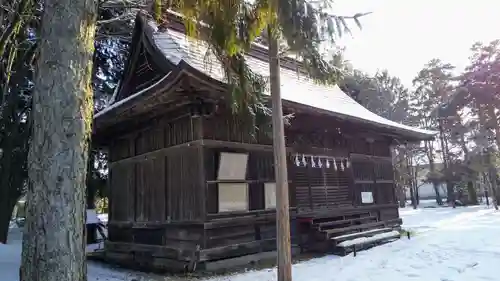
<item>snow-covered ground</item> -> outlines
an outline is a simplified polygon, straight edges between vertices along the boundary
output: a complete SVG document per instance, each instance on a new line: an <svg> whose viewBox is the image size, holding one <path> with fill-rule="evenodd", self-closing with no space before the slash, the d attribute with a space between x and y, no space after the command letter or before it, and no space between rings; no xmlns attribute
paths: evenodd
<svg viewBox="0 0 500 281"><path fill-rule="evenodd" d="M358 253L357 258L350 255L345 257L329 256L314 259L293 265L294 280L303 281L376 281L399 280L446 281L476 281L499 280L496 267L500 262L500 213L484 206L475 207L414 209L408 208L400 210L406 228L411 229L415 236L410 240L404 239ZM89 262L89 281L160 281L188 280L178 277L166 277L115 269ZM0 245L0 275L4 281L17 281L20 253L20 241L14 238L12 244ZM265 269L228 276L212 277L205 281L216 281L229 280L234 281L275 280L276 269Z"/></svg>

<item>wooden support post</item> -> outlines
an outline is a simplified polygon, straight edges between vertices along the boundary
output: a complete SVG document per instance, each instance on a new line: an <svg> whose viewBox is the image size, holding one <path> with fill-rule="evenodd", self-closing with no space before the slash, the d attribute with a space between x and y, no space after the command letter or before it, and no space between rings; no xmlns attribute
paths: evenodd
<svg viewBox="0 0 500 281"><path fill-rule="evenodd" d="M277 239L278 263L278 281L292 281L291 270L291 252L290 229L289 206L288 184L287 165L287 158L284 134L283 113L280 89L280 70L278 37L276 28L269 26L270 41L269 48L270 81L271 85L272 109L273 138L276 190ZM277 12L278 1L272 1L274 4L273 10Z"/></svg>

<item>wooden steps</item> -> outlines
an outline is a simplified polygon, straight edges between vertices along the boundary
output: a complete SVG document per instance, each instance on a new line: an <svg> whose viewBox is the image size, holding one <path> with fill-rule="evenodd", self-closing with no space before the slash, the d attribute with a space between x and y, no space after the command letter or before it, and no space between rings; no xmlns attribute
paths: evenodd
<svg viewBox="0 0 500 281"><path fill-rule="evenodd" d="M385 228L381 229L372 230L345 235L333 237L331 239L335 246L334 253L342 255L346 255L353 252L355 257L358 251L367 249L377 245L384 244L395 240L400 239L401 235L399 231L392 228Z"/></svg>
<svg viewBox="0 0 500 281"><path fill-rule="evenodd" d="M340 243L344 241L350 240L362 237L367 237L379 234L394 230L391 228L381 228L379 229L374 229L365 231L342 235L331 237L330 239L336 243Z"/></svg>
<svg viewBox="0 0 500 281"><path fill-rule="evenodd" d="M402 222L400 218L391 220L379 221L379 213L368 210L354 210L349 212L333 214L329 216L324 215L316 216L301 217L299 221L299 232L301 233L299 237L299 244L302 250L306 250L322 252L329 252L338 250L338 245L343 242L358 239L358 241L371 241L366 237L372 237L377 235L387 233L399 229ZM377 241L368 243L378 243ZM348 244L351 242L347 242L343 244Z"/></svg>
<svg viewBox="0 0 500 281"><path fill-rule="evenodd" d="M367 217L363 217L351 219L347 219L336 221L332 221L321 223L318 224L320 232L321 231L325 231L332 228L333 227L337 227L347 225L357 225L362 224L368 222L376 222L378 217L374 216L365 216Z"/></svg>
<svg viewBox="0 0 500 281"><path fill-rule="evenodd" d="M359 232L365 230L370 230L375 229L382 228L386 227L384 222L373 222L371 223L367 223L341 228L336 228L323 231L325 234L327 239L330 239L335 236L354 233Z"/></svg>

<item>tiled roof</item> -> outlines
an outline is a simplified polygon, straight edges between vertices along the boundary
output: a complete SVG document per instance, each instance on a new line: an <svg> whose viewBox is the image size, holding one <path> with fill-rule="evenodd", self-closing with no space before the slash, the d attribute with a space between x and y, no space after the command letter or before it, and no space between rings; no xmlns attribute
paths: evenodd
<svg viewBox="0 0 500 281"><path fill-rule="evenodd" d="M289 101L313 107L331 112L341 117L368 123L405 132L409 135L421 138L428 138L436 134L436 132L408 126L386 119L370 111L358 103L341 90L338 86L331 86L319 85L307 77L299 75L297 71L288 69L281 67L281 90L282 98ZM222 82L226 81L222 66L211 52L208 52L208 43L189 37L182 33L171 29L166 30L168 31L160 32L154 31L153 36L156 45L160 49L167 59L176 64L182 61L213 78ZM267 62L249 55L247 58L247 63L254 72L269 78L269 66Z"/></svg>

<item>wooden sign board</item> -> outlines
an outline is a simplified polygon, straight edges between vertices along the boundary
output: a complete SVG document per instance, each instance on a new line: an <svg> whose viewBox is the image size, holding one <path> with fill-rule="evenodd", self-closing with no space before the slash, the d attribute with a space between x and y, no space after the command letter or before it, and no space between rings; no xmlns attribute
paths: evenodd
<svg viewBox="0 0 500 281"><path fill-rule="evenodd" d="M365 204L368 204L373 203L373 193L371 192L361 192L361 202Z"/></svg>

